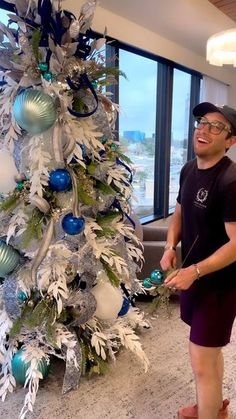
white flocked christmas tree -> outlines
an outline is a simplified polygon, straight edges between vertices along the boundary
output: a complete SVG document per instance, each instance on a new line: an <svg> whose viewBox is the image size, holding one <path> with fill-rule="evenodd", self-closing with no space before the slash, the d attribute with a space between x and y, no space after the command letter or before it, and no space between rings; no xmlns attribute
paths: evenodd
<svg viewBox="0 0 236 419"><path fill-rule="evenodd" d="M135 330L146 323L142 314L132 303L132 297L142 289L136 276L143 263L142 246L136 234L129 203L132 193L132 174L127 157L123 154L115 137L114 125L118 108L105 89L122 73L110 64L107 68L101 48L105 46L105 36L94 40L89 35L97 0L90 0L83 4L78 19L69 11L62 10L62 2L46 0L11 0L15 13L9 13L9 25L0 24L0 66L1 70L0 121L1 138L0 157L0 238L0 395L3 401L8 392L12 392L17 383L25 384L26 394L20 414L21 419L32 410L40 380L46 377L54 355L65 361L65 372L62 393L77 388L81 375L102 372L105 364L114 360L121 346L128 348L138 356L147 371L148 361Z"/></svg>

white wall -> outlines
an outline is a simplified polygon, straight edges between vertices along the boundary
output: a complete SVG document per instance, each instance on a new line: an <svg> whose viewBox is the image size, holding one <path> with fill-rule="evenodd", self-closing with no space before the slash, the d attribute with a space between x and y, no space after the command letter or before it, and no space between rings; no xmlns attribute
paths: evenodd
<svg viewBox="0 0 236 419"><path fill-rule="evenodd" d="M93 30L103 33L106 26L108 35L127 44L135 46L144 50L166 58L207 75L223 82L229 84L229 105L236 108L236 69L229 69L213 66L207 63L204 57L200 56L185 48L142 27L108 11L98 6L96 10L92 26ZM63 7L71 11L78 17L81 5L85 2L81 0L64 0Z"/></svg>

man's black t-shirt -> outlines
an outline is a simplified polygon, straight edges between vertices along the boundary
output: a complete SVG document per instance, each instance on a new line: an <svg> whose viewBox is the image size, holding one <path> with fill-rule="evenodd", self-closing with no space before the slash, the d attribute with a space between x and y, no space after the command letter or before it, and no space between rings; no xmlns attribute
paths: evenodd
<svg viewBox="0 0 236 419"><path fill-rule="evenodd" d="M182 224L182 258L184 260L195 240L196 241L184 265L187 266L200 261L208 257L229 240L224 227L224 222L236 222L236 164L231 161L226 155L214 166L208 169L198 169L196 159L186 163L181 172L180 179L180 188L177 202L181 204ZM227 286L226 283L230 286L236 286L236 262L225 268L206 276L204 282L208 279L208 285L214 281L214 285Z"/></svg>

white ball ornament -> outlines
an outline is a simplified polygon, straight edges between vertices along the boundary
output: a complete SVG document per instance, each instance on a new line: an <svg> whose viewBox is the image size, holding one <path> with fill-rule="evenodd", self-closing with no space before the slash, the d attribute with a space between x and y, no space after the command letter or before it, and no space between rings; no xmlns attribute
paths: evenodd
<svg viewBox="0 0 236 419"><path fill-rule="evenodd" d="M15 189L16 185L15 178L18 174L17 168L16 168L14 159L8 150L0 150L0 166L1 170L0 183L0 193L6 194L7 193L11 192Z"/></svg>
<svg viewBox="0 0 236 419"><path fill-rule="evenodd" d="M97 306L96 310L94 314L97 317L102 320L109 320L116 319L121 309L123 303L123 299L122 292L117 288L111 285L108 279L101 279L97 285L93 287L91 291L95 298L97 302Z"/></svg>

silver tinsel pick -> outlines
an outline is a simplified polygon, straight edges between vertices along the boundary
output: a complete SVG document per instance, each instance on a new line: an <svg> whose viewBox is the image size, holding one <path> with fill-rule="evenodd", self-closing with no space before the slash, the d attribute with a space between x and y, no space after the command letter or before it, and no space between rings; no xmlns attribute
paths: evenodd
<svg viewBox="0 0 236 419"><path fill-rule="evenodd" d="M64 377L62 390L62 394L64 394L68 392L73 389L77 388L79 384L81 373L82 352L81 349L79 342L75 333L73 333L74 337L76 341L76 344L73 349L75 354L76 364L77 362L78 367L75 366L74 358L70 358L66 360L66 368Z"/></svg>

